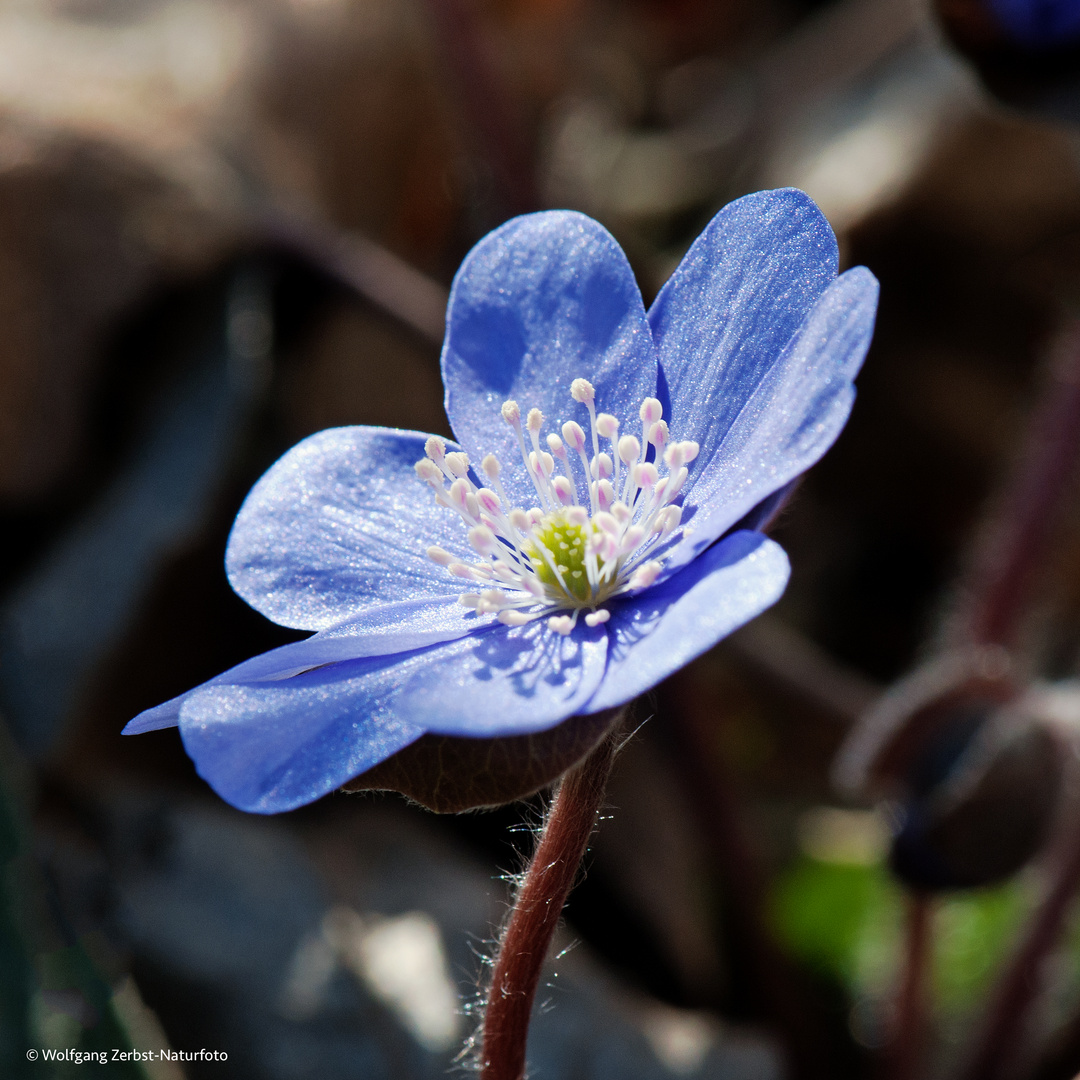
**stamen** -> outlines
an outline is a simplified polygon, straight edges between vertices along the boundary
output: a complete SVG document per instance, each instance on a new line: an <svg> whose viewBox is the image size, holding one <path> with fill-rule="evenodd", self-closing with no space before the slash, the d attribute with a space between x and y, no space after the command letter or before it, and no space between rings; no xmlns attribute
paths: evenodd
<svg viewBox="0 0 1080 1080"><path fill-rule="evenodd" d="M445 455L445 465L450 474L458 478L463 478L467 475L469 467L469 460L467 454L460 452L455 452Z"/></svg>
<svg viewBox="0 0 1080 1080"><path fill-rule="evenodd" d="M598 433L603 437L613 442L616 440L619 427L619 420L610 414L602 413L597 416L596 424Z"/></svg>
<svg viewBox="0 0 1080 1080"><path fill-rule="evenodd" d="M465 451L447 451L447 443L435 435L425 441L425 458L415 465L417 476L432 487L436 503L458 512L465 526L467 541L481 561L469 564L437 545L427 549L427 556L458 579L484 584L481 592L463 592L458 603L481 614L494 614L506 626L522 626L542 616L553 633L570 634L582 614L589 628L605 624L612 614L604 605L610 599L653 584L662 569L663 546L681 526L681 507L673 503L688 478L687 466L700 452L697 442L672 440L659 400L647 397L640 405L641 437L620 434L620 420L608 413L597 413L595 389L586 379L574 379L570 389L572 399L589 411L591 439L576 420L563 422L559 433L542 434L545 419L540 409L530 408L523 424L517 401L504 401L500 414L515 434L537 505L513 506L501 482L502 465L493 453L482 457L478 471L491 486L478 487ZM589 505L580 503L578 482L585 480ZM599 450L601 437L610 445L610 452ZM581 475L570 459L579 458Z"/></svg>
<svg viewBox="0 0 1080 1080"><path fill-rule="evenodd" d="M594 404L595 398L595 393L594 388L590 382L583 378L577 378L572 381L570 391L574 400L587 405Z"/></svg>

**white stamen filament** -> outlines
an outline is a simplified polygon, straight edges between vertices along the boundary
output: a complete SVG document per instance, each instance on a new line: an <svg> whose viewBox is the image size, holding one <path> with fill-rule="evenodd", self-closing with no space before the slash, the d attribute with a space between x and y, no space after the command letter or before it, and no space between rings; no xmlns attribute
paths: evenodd
<svg viewBox="0 0 1080 1080"><path fill-rule="evenodd" d="M597 412L595 388L586 379L574 379L570 396L589 411L590 436L575 419L541 439L545 417L539 409L530 409L523 424L519 404L509 399L500 412L514 434L538 504L527 508L513 505L502 483L503 466L494 454L484 456L479 471L491 486L482 488L474 481L468 456L433 435L425 444L426 457L415 465L418 477L433 488L437 504L459 513L469 546L481 562L469 562L437 545L427 549L428 557L457 578L482 584L482 591L461 593L460 604L481 614L494 614L505 626L522 626L543 616L550 631L566 636L576 628L580 613L590 629L604 624L612 617L606 603L626 593L649 587L659 578L670 540L689 531L681 526L682 508L673 502L683 488L699 449L694 441L673 441L657 398L645 398L639 410L641 437L619 434L620 422L613 414ZM581 505L579 483L584 481L589 505ZM612 452L600 451L601 437ZM580 460L580 474L573 464L574 455Z"/></svg>

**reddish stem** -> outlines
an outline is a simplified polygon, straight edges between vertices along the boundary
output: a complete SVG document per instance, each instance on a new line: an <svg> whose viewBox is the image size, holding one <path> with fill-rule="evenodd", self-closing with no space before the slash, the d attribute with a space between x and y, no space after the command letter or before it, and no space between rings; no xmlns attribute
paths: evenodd
<svg viewBox="0 0 1080 1080"><path fill-rule="evenodd" d="M1080 828L1071 822L1066 827L1048 888L1039 908L1028 925L1023 940L995 989L976 1050L963 1076L964 1080L998 1080L1009 1075L1015 1062L1030 1012L1038 991L1042 966L1061 935L1073 898L1080 886Z"/></svg>
<svg viewBox="0 0 1080 1080"><path fill-rule="evenodd" d="M795 1080L811 1080L836 1075L820 1009L801 976L776 945L763 919L767 906L767 880L758 852L759 846L747 834L735 786L715 740L717 718L706 705L708 698L695 683L692 671L685 668L664 683L663 711L674 746L673 762L679 770L682 789L718 866L733 934L745 959L744 977L757 1007L775 1023L784 1047L787 1071Z"/></svg>
<svg viewBox="0 0 1080 1080"><path fill-rule="evenodd" d="M548 812L537 847L517 896L496 957L482 1028L481 1080L521 1080L525 1076L527 1035L532 1006L546 954L596 823L615 755L620 726L617 722L607 737L587 758L566 773Z"/></svg>
<svg viewBox="0 0 1080 1080"><path fill-rule="evenodd" d="M927 984L932 953L932 925L933 905L930 895L915 891L907 897L906 954L903 975L897 1002L897 1012L889 1073L892 1080L912 1080L919 1074L927 1027Z"/></svg>
<svg viewBox="0 0 1080 1080"><path fill-rule="evenodd" d="M972 561L960 591L959 607L946 632L953 643L978 642L1014 646L1035 577L1043 565L1048 541L1059 518L1061 506L1080 456L1080 320L1073 320L1062 329L1053 351L1048 376L1031 415L1017 463L990 509L976 540Z"/></svg>

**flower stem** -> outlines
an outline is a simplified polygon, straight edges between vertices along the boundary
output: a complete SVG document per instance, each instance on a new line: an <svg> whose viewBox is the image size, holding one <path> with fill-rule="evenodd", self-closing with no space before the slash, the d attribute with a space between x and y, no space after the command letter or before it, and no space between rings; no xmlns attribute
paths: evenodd
<svg viewBox="0 0 1080 1080"><path fill-rule="evenodd" d="M1028 924L1021 942L994 991L979 1041L968 1067L963 1074L964 1080L996 1080L1009 1075L1015 1065L1029 1016L1041 983L1042 968L1049 954L1059 940L1071 908L1071 901L1080 889L1080 828L1072 821L1066 821L1060 837L1046 892L1039 907ZM1074 804L1069 809L1076 813Z"/></svg>
<svg viewBox="0 0 1080 1080"><path fill-rule="evenodd" d="M565 774L547 814L537 846L516 898L496 956L482 1027L481 1080L523 1080L529 1020L544 960L563 908L595 826L618 745L621 724L616 722L603 742L584 759Z"/></svg>
<svg viewBox="0 0 1080 1080"><path fill-rule="evenodd" d="M932 949L932 926L933 902L931 896L922 892L911 892L907 898L906 953L902 979L898 994L896 1023L893 1035L889 1073L891 1080L911 1080L919 1074L928 1018L927 997L927 986Z"/></svg>

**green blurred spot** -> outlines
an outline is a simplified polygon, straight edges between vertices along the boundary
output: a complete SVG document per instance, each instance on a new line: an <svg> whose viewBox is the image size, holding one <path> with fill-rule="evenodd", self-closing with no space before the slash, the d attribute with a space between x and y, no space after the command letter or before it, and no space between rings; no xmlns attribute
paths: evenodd
<svg viewBox="0 0 1080 1080"><path fill-rule="evenodd" d="M770 915L775 935L795 957L842 985L853 1001L890 998L900 966L904 932L904 893L883 864L857 865L804 857L777 880L771 896ZM936 898L934 920L933 1006L939 1019L947 1024L970 1016L979 1006L1011 948L1031 904L1029 889L1019 879L991 889L949 894Z"/></svg>

